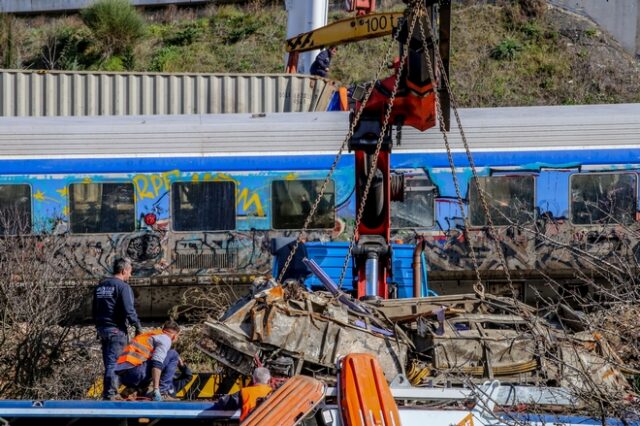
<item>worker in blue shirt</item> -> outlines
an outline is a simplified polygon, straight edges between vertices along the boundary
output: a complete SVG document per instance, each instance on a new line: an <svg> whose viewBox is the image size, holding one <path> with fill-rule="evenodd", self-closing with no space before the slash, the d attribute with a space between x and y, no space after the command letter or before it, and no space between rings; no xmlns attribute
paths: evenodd
<svg viewBox="0 0 640 426"><path fill-rule="evenodd" d="M115 260L113 268L113 276L102 280L94 289L93 300L93 317L102 348L103 361L105 369L103 384L103 399L115 400L117 396L118 380L114 371L117 359L128 342L128 333L127 326L134 326L136 336L142 332L141 325L134 307L134 298L132 290L127 282L132 275L132 266L129 260L120 258Z"/></svg>
<svg viewBox="0 0 640 426"><path fill-rule="evenodd" d="M330 46L325 50L321 51L316 57L310 68L310 75L316 75L322 77L328 77L329 70L332 57L336 54L337 48L336 46Z"/></svg>

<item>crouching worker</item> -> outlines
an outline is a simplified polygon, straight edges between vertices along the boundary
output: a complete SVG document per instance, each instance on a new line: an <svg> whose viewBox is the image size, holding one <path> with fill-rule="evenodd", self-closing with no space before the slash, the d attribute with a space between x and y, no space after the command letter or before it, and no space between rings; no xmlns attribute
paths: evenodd
<svg viewBox="0 0 640 426"><path fill-rule="evenodd" d="M234 410L241 409L240 422L244 421L255 408L260 404L273 392L273 388L269 384L271 377L268 368L258 367L253 371L252 378L253 384L242 389L234 394L226 395L219 399L215 406L216 409L223 410Z"/></svg>
<svg viewBox="0 0 640 426"><path fill-rule="evenodd" d="M181 329L176 322L170 320L165 323L161 329L143 333L137 336L127 345L117 361L115 372L119 376L121 384L131 388L146 389L153 385L150 395L154 401L162 401L163 397L162 392L168 395L173 387L172 383L179 361L179 355L170 347L177 338ZM165 389L161 388L164 384Z"/></svg>

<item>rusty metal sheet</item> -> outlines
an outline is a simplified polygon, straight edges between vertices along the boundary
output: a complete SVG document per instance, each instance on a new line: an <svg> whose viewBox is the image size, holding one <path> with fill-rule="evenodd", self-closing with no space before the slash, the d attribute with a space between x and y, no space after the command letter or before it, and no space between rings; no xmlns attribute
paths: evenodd
<svg viewBox="0 0 640 426"><path fill-rule="evenodd" d="M205 322L205 332L207 336L200 345L208 353L218 360L240 372L247 373L246 364L256 355L272 352L276 347L278 352L292 358L302 367L301 363L332 370L341 357L353 352L376 354L388 380L404 372L409 346L402 338L384 335L353 325L359 319L344 306L326 293L302 293L300 299L287 300L280 296L281 287L277 287L256 297L248 302L242 301L233 313L218 321ZM219 355L223 346L228 346L243 354L242 359L235 362ZM388 322L387 326L392 329L394 325Z"/></svg>

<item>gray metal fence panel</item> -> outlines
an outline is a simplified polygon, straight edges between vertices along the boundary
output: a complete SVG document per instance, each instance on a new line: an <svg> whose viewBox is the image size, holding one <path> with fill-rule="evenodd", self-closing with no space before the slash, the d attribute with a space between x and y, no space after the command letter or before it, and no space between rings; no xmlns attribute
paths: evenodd
<svg viewBox="0 0 640 426"><path fill-rule="evenodd" d="M7 13L28 13L49 12L72 11L87 7L94 1L92 0L0 0L0 12ZM172 4L183 5L193 5L207 3L210 0L130 0L134 6L159 6Z"/></svg>
<svg viewBox="0 0 640 426"><path fill-rule="evenodd" d="M44 72L17 70L0 70L0 116L78 116L240 113L300 112L325 111L335 88L331 82L313 76L294 74L175 74L153 73L66 72L56 71Z"/></svg>

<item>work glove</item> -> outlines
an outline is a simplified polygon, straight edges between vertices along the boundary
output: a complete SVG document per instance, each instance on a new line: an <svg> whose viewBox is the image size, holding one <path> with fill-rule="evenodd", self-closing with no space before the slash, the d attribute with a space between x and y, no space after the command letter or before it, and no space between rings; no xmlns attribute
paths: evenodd
<svg viewBox="0 0 640 426"><path fill-rule="evenodd" d="M137 336L141 334L142 334L142 329L140 324L139 323L135 325L135 330L134 335Z"/></svg>
<svg viewBox="0 0 640 426"><path fill-rule="evenodd" d="M151 396L153 401L160 402L163 400L162 396L159 389L158 388L154 388Z"/></svg>

